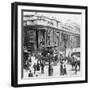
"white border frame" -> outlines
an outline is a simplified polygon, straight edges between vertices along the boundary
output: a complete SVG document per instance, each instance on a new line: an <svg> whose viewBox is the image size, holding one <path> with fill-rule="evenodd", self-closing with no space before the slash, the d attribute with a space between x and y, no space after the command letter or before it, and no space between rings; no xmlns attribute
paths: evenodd
<svg viewBox="0 0 90 90"><path fill-rule="evenodd" d="M42 6L44 7L29 6L24 6L20 5L19 7L18 5L18 31L17 29L18 33L18 84L25 84L40 83L44 83L53 82L57 82L72 81L80 81L83 80L81 81L85 80L85 66L86 68L85 63L85 10L83 9L76 9L62 8L48 7L46 7ZM81 69L83 70L80 70L84 72L82 72L82 76L80 77L76 77L64 78L60 78L56 79L58 78L46 79L39 79L29 80L31 79L27 80L21 79L21 11L22 9L31 10L42 10L49 11L47 10L52 11L65 11L69 12L67 11L72 12L81 12L82 14L82 23L81 27L82 25L81 30L81 53L82 51L81 56L82 63L81 66L82 64Z"/></svg>

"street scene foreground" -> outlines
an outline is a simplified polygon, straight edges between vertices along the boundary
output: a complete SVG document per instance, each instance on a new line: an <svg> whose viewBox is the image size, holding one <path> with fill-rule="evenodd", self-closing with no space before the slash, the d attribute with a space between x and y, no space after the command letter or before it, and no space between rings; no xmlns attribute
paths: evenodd
<svg viewBox="0 0 90 90"><path fill-rule="evenodd" d="M58 58L55 59L56 56L54 57L48 53L48 59L50 59L46 62L44 62L44 61L40 59L40 55L39 58L39 59L34 56L34 55L30 57L29 58L25 67L23 70L23 74L24 72L23 76L25 79L32 78L40 78L38 79L43 78L49 78L54 77L52 78L56 77L54 78L61 77L68 77L79 76L81 75L80 68L80 60L79 62L77 58L75 62L75 58L74 56L74 61L72 62L68 60L70 59L66 58L63 58L59 60L58 59Z"/></svg>

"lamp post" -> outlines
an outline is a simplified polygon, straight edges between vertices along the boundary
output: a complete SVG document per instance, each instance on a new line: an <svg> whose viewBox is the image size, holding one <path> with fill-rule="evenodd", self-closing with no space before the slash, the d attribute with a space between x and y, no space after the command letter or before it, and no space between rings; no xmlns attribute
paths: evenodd
<svg viewBox="0 0 90 90"><path fill-rule="evenodd" d="M51 56L49 52L48 54L49 63L48 72L48 76L52 76L53 74L53 69L51 65Z"/></svg>

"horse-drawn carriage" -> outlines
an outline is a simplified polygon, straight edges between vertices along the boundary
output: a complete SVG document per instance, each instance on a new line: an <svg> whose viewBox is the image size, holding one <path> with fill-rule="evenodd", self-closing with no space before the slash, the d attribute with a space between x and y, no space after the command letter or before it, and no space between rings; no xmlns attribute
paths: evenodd
<svg viewBox="0 0 90 90"><path fill-rule="evenodd" d="M76 70L78 66L79 69L77 70L80 70L80 52L73 52L71 55L71 57L67 57L68 63L71 64L72 68L73 71L75 67Z"/></svg>

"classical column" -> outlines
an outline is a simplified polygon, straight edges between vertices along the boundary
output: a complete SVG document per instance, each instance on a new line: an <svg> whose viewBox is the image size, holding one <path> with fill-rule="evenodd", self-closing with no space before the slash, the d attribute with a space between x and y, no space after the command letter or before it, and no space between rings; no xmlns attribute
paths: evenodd
<svg viewBox="0 0 90 90"><path fill-rule="evenodd" d="M46 46L46 29L44 33L45 37L45 48Z"/></svg>
<svg viewBox="0 0 90 90"><path fill-rule="evenodd" d="M61 46L61 30L59 33L59 46Z"/></svg>
<svg viewBox="0 0 90 90"><path fill-rule="evenodd" d="M40 30L38 30L38 47L40 50Z"/></svg>
<svg viewBox="0 0 90 90"><path fill-rule="evenodd" d="M38 30L36 30L36 49L38 49Z"/></svg>
<svg viewBox="0 0 90 90"><path fill-rule="evenodd" d="M55 32L54 34L54 28L53 30L53 46L55 46L54 40L54 36Z"/></svg>
<svg viewBox="0 0 90 90"><path fill-rule="evenodd" d="M37 30L34 30L34 36L36 41L34 41L34 49L36 52L37 46Z"/></svg>

